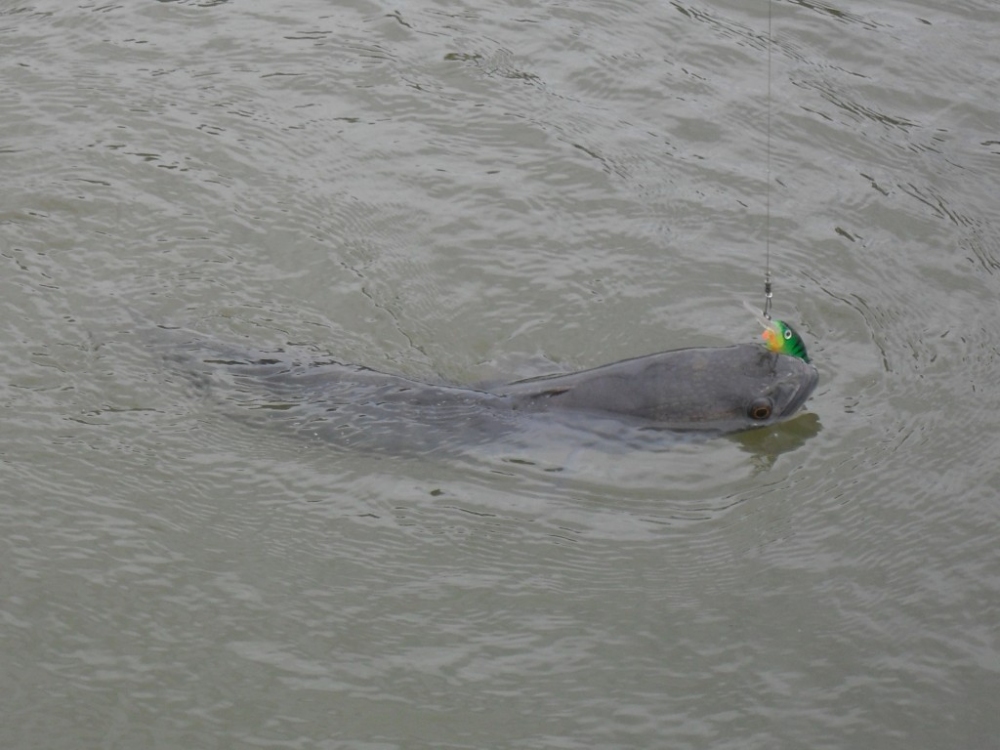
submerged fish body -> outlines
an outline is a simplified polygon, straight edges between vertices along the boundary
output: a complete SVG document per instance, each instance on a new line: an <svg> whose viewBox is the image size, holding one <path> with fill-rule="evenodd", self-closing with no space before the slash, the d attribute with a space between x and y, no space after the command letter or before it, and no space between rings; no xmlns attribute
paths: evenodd
<svg viewBox="0 0 1000 750"><path fill-rule="evenodd" d="M317 360L308 354L251 351L217 343L193 333L167 355L201 382L215 386L228 385L225 401L243 407L244 413L267 414L292 425L296 431L342 443L396 448L446 443L465 445L487 442L540 413L584 429L614 423L665 431L724 433L773 424L795 415L819 381L816 368L798 358L772 352L760 345L681 349L626 360L570 374L539 377L481 389L451 384L432 384L359 366Z"/></svg>

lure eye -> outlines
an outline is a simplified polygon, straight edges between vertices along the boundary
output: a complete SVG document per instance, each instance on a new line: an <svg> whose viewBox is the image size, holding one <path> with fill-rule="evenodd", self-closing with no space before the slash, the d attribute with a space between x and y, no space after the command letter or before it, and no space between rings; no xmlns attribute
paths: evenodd
<svg viewBox="0 0 1000 750"><path fill-rule="evenodd" d="M772 413L772 404L770 399L763 398L753 401L748 410L748 416L752 419L758 421L763 421L769 419Z"/></svg>
<svg viewBox="0 0 1000 750"><path fill-rule="evenodd" d="M793 336L793 332L790 328L786 328L784 331L784 336L785 340L791 340Z"/></svg>

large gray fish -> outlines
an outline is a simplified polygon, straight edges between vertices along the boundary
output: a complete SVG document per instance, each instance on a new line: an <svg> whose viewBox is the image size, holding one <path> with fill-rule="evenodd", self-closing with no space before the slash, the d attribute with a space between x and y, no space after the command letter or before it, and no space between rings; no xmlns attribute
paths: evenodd
<svg viewBox="0 0 1000 750"><path fill-rule="evenodd" d="M774 424L789 418L799 410L819 382L816 368L798 358L772 352L760 345L745 344L719 348L681 349L630 359L575 373L546 376L486 387L432 384L359 366L317 360L307 352L259 352L221 344L193 333L176 330L170 357L207 384L229 384L228 401L281 420L301 432L343 443L396 449L411 447L420 450L445 442L458 446L482 443L538 418L539 413L583 429L617 423L643 430L725 433Z"/></svg>

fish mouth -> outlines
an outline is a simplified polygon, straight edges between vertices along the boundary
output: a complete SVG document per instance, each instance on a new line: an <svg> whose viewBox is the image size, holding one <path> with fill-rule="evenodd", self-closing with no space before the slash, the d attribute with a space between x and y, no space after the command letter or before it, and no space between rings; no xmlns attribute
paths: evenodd
<svg viewBox="0 0 1000 750"><path fill-rule="evenodd" d="M816 388L819 378L818 370L812 365L800 361L801 365L794 374L784 380L783 386L791 391L782 407L778 419L786 419L796 414Z"/></svg>

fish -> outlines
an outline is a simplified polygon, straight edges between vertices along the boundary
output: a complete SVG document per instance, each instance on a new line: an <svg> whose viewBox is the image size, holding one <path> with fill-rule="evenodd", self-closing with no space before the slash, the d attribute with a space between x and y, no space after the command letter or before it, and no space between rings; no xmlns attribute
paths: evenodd
<svg viewBox="0 0 1000 750"><path fill-rule="evenodd" d="M486 385L430 382L329 359L303 349L263 351L222 343L185 329L164 329L180 335L180 343L171 345L168 358L199 383L228 393L225 400L249 413L267 413L294 426L297 431L343 444L418 445L426 441L466 445L484 442L534 420L555 418L582 430L617 423L633 429L718 435L777 424L796 415L819 383L817 368L800 358L775 352L760 344L675 349L624 360L585 370Z"/></svg>

